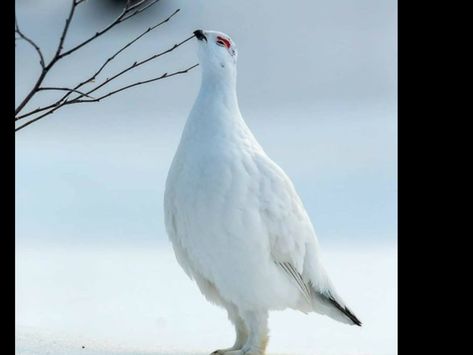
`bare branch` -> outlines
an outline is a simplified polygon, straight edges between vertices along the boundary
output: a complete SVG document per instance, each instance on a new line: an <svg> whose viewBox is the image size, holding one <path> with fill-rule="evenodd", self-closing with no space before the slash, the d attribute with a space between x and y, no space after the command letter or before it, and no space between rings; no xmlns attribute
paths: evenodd
<svg viewBox="0 0 473 355"><path fill-rule="evenodd" d="M62 98L51 104L43 107L39 107L25 114L16 116L15 119L15 121L17 121L25 118L40 112L42 112L49 109L57 106L65 99L66 95L68 96L73 92L67 92Z"/></svg>
<svg viewBox="0 0 473 355"><path fill-rule="evenodd" d="M158 58L174 50L190 40L196 36L193 35L173 46L167 50L164 51L151 56L141 61L137 61L133 63L133 64L107 79L98 85L94 88L88 91L87 90L87 94L91 94L109 83L113 80L121 76L129 71L138 67L150 61Z"/></svg>
<svg viewBox="0 0 473 355"><path fill-rule="evenodd" d="M43 69L45 67L45 63L44 58L42 52L40 48L33 40L28 37L23 33L21 31L18 24L16 16L15 17L15 31L19 36L19 37L14 39L23 39L33 47L36 51L40 59L40 64Z"/></svg>
<svg viewBox="0 0 473 355"><path fill-rule="evenodd" d="M71 7L69 14L66 20L66 23L63 29L59 43L55 54L51 61L46 65L42 65L42 70L36 82L30 91L19 105L15 110L15 115L17 115L31 99L37 92L49 71L54 65L61 57L61 53L63 45L68 29L76 8L83 1L72 0Z"/></svg>
<svg viewBox="0 0 473 355"><path fill-rule="evenodd" d="M43 81L48 71L46 66L41 72L41 73L33 87L27 95L15 110L15 115L19 113L35 94L37 90Z"/></svg>
<svg viewBox="0 0 473 355"><path fill-rule="evenodd" d="M98 70L91 76L87 79L77 85L74 89L78 89L87 83L91 82L103 71L105 67L121 53L125 50L144 36L153 30L166 23L180 11L180 9L178 9L175 11L164 20L150 27L139 35L127 43L106 60Z"/></svg>
<svg viewBox="0 0 473 355"><path fill-rule="evenodd" d="M148 0L141 0L136 3L132 5L131 2L131 0L127 0L127 2L125 6L125 10L128 12L137 9L142 5L147 3L154 4L154 2L159 1L159 0L154 1ZM150 6L149 4L148 6Z"/></svg>
<svg viewBox="0 0 473 355"><path fill-rule="evenodd" d="M15 33L34 47L39 56L42 70L31 90L15 110L15 122L33 116L30 120L14 129L18 131L68 105L90 102L97 102L130 88L186 73L195 68L198 64L170 74L166 73L158 77L133 83L111 91L98 97L92 97L91 94L106 86L113 80L142 65L173 51L194 37L193 35L165 50L140 61L136 61L131 65L105 79L99 84L87 90L79 89L83 86L94 81L115 58L144 36L160 26L166 23L180 11L179 9L160 22L148 28L128 42L109 57L105 61L90 77L74 86L67 87L57 86L46 87L41 85L47 75L57 62L88 44L103 35L117 25L131 18L144 11L160 0L142 0L132 4L131 0L127 1L121 13L108 25L80 43L65 51L63 50L66 38L77 7L86 0L71 0L71 6L61 33L58 45L50 62L46 65L43 55L39 46L21 32L15 20ZM39 107L26 113L20 114L23 108L38 91L63 91L65 94L54 102L43 107ZM76 96L71 98L72 93Z"/></svg>
<svg viewBox="0 0 473 355"><path fill-rule="evenodd" d="M88 100L82 100L74 99L70 101L66 101L60 105L33 119L14 129L18 131L39 120L53 113L61 107L68 105L80 103L84 103L97 102L127 89L137 86L160 80L174 76L183 74L188 72L200 64L196 64L186 69L174 72L170 74L166 73L158 77L142 81L127 85L123 87L110 92L97 98Z"/></svg>
<svg viewBox="0 0 473 355"><path fill-rule="evenodd" d="M143 0L134 5L130 6L128 1L127 4L119 16L111 23L93 36L82 42L71 49L64 52L62 52L63 47L66 36L77 6L84 2L81 0L71 0L71 8L61 35L60 40L55 55L49 63L42 68L42 71L33 87L23 100L15 110L15 115L17 115L33 97L44 80L49 71L54 65L58 61L76 51L105 33L118 24L134 16L138 13L143 11L145 8L139 9L137 7L149 1L150 1L146 8L148 8L158 2L160 0ZM128 15L130 11L137 9L137 10L130 15Z"/></svg>
<svg viewBox="0 0 473 355"><path fill-rule="evenodd" d="M90 96L85 93L73 88L59 87L41 87L37 90L40 91L61 91L74 92L82 95L93 99L94 98Z"/></svg>
<svg viewBox="0 0 473 355"><path fill-rule="evenodd" d="M181 10L179 8L164 20L152 26L130 41L108 58L97 71L88 78L75 86L73 89L55 102L44 107L40 107L22 115L18 115L15 119L15 121L19 120L37 113L45 111L58 106L72 94L84 85L95 80L97 76L101 73L106 66L121 53L145 35L167 22ZM123 74L133 68L143 64L151 60L170 52L170 51L175 49L194 37L193 35L185 40L175 45L170 49L165 52L155 55L134 66L133 65L120 73L101 85L100 88L110 81ZM94 91L100 87L97 87Z"/></svg>
<svg viewBox="0 0 473 355"><path fill-rule="evenodd" d="M82 2L78 2L75 0L71 0L71 8L68 16L65 23L60 39L53 61L57 59L60 55L63 48L64 42L74 14L76 7Z"/></svg>
<svg viewBox="0 0 473 355"><path fill-rule="evenodd" d="M188 72L199 65L200 64L194 64L194 65L183 70L171 73L172 74L165 73L162 75L158 77L142 81L127 85L123 87L110 92L97 98L88 100L79 100L75 101L78 103L87 102L97 102L102 100L117 93L136 86L145 84L166 78L168 78L177 75L183 74Z"/></svg>
<svg viewBox="0 0 473 355"><path fill-rule="evenodd" d="M125 21L134 16L144 11L156 3L158 0L148 1L150 0L144 0L128 8L127 9L127 13L132 12L130 11L136 8L136 10L129 15L122 18L121 22ZM143 7L141 8L138 7L147 2L149 1L149 3Z"/></svg>
<svg viewBox="0 0 473 355"><path fill-rule="evenodd" d="M107 26L101 30L95 33L95 34L79 44L68 50L62 53L59 57L62 58L74 52L96 39L104 34L114 27L118 24L123 22L134 16L138 13L144 10L137 12L137 10L129 16L125 17L132 9L141 4L150 0L142 0L141 2L134 5L130 7L126 6L119 16L112 22ZM160 0L151 0L149 4L145 7L148 8L158 2Z"/></svg>

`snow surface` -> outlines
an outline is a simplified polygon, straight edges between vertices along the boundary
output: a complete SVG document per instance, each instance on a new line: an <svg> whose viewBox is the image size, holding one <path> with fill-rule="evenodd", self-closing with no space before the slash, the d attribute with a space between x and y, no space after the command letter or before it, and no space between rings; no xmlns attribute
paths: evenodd
<svg viewBox="0 0 473 355"><path fill-rule="evenodd" d="M120 355L143 354L166 355L202 355L233 343L233 330L223 310L207 302L177 264L169 244L150 244L140 247L129 244L117 245L60 246L44 245L40 247L22 243L16 250L16 354L21 355L43 354L88 355ZM339 292L363 322L362 328L345 325L316 314L305 315L295 311L272 312L270 316L270 331L269 354L318 355L391 355L397 353L397 254L395 246L351 245L325 247L321 245L324 262Z"/></svg>

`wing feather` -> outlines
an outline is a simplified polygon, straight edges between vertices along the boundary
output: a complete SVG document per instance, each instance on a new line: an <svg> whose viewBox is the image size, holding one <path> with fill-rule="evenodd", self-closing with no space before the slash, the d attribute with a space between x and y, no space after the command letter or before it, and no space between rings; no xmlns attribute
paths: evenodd
<svg viewBox="0 0 473 355"><path fill-rule="evenodd" d="M308 303L310 305L312 304L311 299L311 289L309 284L304 281L302 275L295 269L293 265L287 262L279 262L277 263L285 272L296 284L302 294L304 298Z"/></svg>
<svg viewBox="0 0 473 355"><path fill-rule="evenodd" d="M268 157L264 154L255 158L261 177L259 188L261 205L260 215L268 233L272 259L280 267L282 271L290 277L305 299L309 304L313 305L314 290L323 290L330 287L326 273L320 262L319 249L316 235L309 217L301 200L292 182L282 169Z"/></svg>

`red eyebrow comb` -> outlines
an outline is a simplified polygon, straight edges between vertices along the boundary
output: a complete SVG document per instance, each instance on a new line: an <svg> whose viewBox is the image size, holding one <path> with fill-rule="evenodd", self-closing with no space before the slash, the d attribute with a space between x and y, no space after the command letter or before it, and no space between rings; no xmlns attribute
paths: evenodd
<svg viewBox="0 0 473 355"><path fill-rule="evenodd" d="M217 40L218 40L222 41L227 49L229 49L231 46L231 42L227 39L223 37L219 36L217 36Z"/></svg>

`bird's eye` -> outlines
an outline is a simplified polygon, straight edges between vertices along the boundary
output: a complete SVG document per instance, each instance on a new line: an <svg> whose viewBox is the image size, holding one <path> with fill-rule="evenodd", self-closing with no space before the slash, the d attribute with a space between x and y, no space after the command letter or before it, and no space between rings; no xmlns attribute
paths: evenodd
<svg viewBox="0 0 473 355"><path fill-rule="evenodd" d="M225 38L218 36L216 41L217 45L225 47L228 49L231 47L231 44L229 40Z"/></svg>

